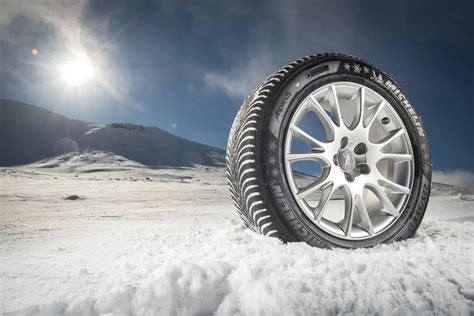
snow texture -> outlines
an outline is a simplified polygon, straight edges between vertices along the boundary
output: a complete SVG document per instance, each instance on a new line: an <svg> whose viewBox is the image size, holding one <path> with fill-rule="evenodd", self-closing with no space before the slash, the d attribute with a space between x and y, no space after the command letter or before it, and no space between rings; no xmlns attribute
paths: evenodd
<svg viewBox="0 0 474 316"><path fill-rule="evenodd" d="M98 152L69 153L24 167L0 169L1 196L0 205L2 216L1 227L0 311L8 315L279 315L377 314L390 315L468 315L473 313L474 287L474 232L472 228L474 217L473 190L435 184L427 214L416 236L409 240L367 249L348 250L338 249L330 250L313 248L303 243L284 244L277 239L261 236L243 228L229 200L223 168L199 166L173 169L169 168L153 169L110 153Z"/></svg>

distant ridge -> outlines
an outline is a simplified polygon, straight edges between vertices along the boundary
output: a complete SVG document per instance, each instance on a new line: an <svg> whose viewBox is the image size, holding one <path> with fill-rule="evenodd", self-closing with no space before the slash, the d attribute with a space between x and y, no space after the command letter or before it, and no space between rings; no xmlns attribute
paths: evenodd
<svg viewBox="0 0 474 316"><path fill-rule="evenodd" d="M220 165L224 163L225 152L221 149L180 138L159 128L126 123L114 123L107 125L99 125L69 118L39 107L15 101L0 99L0 166L11 166L27 164L65 153L88 149L100 150L114 153L148 166L189 166L194 164L211 165Z"/></svg>

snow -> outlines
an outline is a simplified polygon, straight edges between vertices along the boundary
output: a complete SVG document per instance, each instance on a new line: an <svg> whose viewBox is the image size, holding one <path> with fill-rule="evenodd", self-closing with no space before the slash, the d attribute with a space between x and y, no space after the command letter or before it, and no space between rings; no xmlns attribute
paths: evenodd
<svg viewBox="0 0 474 316"><path fill-rule="evenodd" d="M208 315L256 315L373 314L424 315L439 314L468 315L474 313L474 249L474 213L473 190L441 185L436 185L426 216L416 237L406 241L366 249L348 250L338 249L330 250L313 248L303 243L285 244L274 238L267 238L244 229L230 202L223 169L219 167L150 168L117 155L101 152L85 152L65 155L23 167L0 169L1 242L0 247L0 311L21 315L83 314L140 315Z"/></svg>

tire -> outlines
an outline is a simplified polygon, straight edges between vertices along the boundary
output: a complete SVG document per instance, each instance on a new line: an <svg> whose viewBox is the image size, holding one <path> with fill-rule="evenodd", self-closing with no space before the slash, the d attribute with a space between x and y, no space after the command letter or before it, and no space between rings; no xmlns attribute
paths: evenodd
<svg viewBox="0 0 474 316"><path fill-rule="evenodd" d="M426 133L416 112L397 83L386 74L363 60L343 54L320 54L305 57L285 66L270 76L246 98L234 120L229 136L226 157L227 180L234 205L246 227L261 234L279 238L285 242L304 242L317 247L370 247L380 243L387 243L413 237L421 222L427 206L431 184L431 164ZM309 138L302 133L300 115L314 112L324 127L325 139ZM293 170L300 159L319 164L320 174L313 175ZM292 153L293 143L301 141L311 149L301 155ZM352 107L354 107L354 122L346 124ZM315 204L310 203L308 196L313 196ZM300 186L300 178L308 184ZM358 94L348 98L355 90ZM382 137L377 142L373 137Z"/></svg>

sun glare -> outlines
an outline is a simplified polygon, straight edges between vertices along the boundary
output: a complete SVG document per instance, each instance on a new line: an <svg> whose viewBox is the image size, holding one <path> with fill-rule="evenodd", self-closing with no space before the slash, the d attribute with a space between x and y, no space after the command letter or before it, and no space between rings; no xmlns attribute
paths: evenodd
<svg viewBox="0 0 474 316"><path fill-rule="evenodd" d="M66 61L58 67L63 81L67 84L71 86L80 86L92 80L95 76L94 65L88 57L84 55L77 55Z"/></svg>

